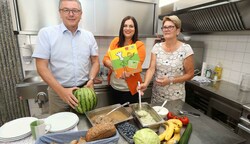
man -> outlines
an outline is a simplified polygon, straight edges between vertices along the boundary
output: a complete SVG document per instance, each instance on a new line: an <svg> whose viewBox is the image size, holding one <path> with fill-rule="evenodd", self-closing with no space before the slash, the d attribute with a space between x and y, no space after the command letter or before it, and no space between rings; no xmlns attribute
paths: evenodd
<svg viewBox="0 0 250 144"><path fill-rule="evenodd" d="M67 111L71 108L75 108L79 102L73 94L73 91L85 85L86 87L93 88L93 80L96 76L99 70L98 47L95 39L92 33L78 27L78 24L80 20L82 15L82 11L81 4L78 0L60 0L59 5L59 11L62 22L60 25L43 28L39 31L37 41L37 46L32 56L32 57L36 58L36 65L38 73L49 86L48 88L49 102L49 110L50 114L51 114L63 111Z"/></svg>

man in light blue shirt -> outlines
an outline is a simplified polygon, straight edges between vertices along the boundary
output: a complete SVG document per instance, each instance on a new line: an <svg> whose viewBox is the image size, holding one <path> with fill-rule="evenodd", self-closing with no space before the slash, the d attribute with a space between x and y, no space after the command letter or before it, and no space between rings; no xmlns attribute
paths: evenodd
<svg viewBox="0 0 250 144"><path fill-rule="evenodd" d="M37 46L32 56L32 57L36 58L36 65L38 73L49 86L48 90L49 98L49 108L50 114L63 111L67 111L70 107L75 108L78 102L74 95L73 96L73 91L85 85L87 87L93 88L93 80L96 76L99 71L98 47L95 39L92 33L78 27L78 24L81 18L82 14L81 4L80 4L79 0L60 0L59 5L59 12L63 23L59 25L43 28L39 31L37 41Z"/></svg>

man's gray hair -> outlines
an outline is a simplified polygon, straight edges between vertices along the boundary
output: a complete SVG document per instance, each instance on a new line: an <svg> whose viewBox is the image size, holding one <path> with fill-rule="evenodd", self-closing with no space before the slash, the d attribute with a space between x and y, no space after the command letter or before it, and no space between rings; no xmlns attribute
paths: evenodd
<svg viewBox="0 0 250 144"><path fill-rule="evenodd" d="M82 9L81 2L78 0L60 0L59 3L59 11L61 6L62 1L74 1L78 3L81 11Z"/></svg>

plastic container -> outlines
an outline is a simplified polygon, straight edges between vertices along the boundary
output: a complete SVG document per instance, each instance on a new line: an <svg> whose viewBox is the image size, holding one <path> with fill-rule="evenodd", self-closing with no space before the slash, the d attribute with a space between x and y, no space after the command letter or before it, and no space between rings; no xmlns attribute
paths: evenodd
<svg viewBox="0 0 250 144"><path fill-rule="evenodd" d="M217 75L217 79L220 80L222 76L222 69L223 71L221 64L220 63L216 65L214 69L214 73L215 71Z"/></svg>
<svg viewBox="0 0 250 144"><path fill-rule="evenodd" d="M117 129L119 132L123 137L129 144L133 144L134 143L133 138L134 135L138 129L136 126L128 122L124 122L122 123L117 125Z"/></svg>

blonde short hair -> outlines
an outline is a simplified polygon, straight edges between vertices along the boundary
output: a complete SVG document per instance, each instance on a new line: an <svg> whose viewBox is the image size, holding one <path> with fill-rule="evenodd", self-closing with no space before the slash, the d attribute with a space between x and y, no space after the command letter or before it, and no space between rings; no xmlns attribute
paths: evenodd
<svg viewBox="0 0 250 144"><path fill-rule="evenodd" d="M178 29L181 28L181 20L175 15L171 15L173 16L166 16L163 18L163 22L162 24L163 26L166 21L170 21L173 22Z"/></svg>

